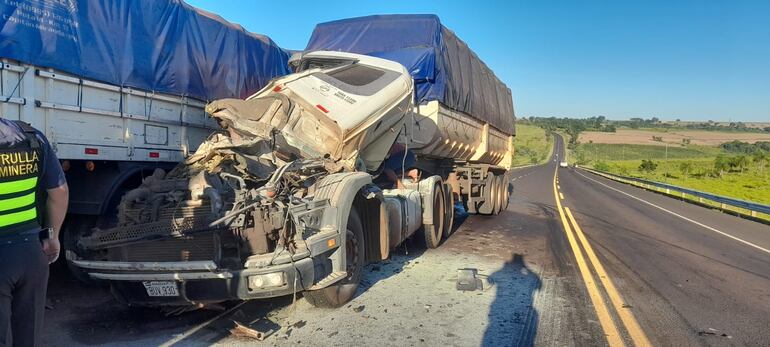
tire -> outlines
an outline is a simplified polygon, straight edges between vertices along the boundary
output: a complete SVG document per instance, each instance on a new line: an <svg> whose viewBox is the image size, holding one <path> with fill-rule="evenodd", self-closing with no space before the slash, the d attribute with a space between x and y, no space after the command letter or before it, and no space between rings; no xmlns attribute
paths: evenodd
<svg viewBox="0 0 770 347"><path fill-rule="evenodd" d="M447 184L444 191L445 199L445 212L444 225L442 237L445 241L452 233L454 224L454 212L455 198L453 190L451 185Z"/></svg>
<svg viewBox="0 0 770 347"><path fill-rule="evenodd" d="M506 179L503 180L503 186L502 184L503 192L503 210L507 210L508 207L510 202L510 194L512 189L512 185L509 181L506 175Z"/></svg>
<svg viewBox="0 0 770 347"><path fill-rule="evenodd" d="M304 292L304 296L309 303L316 307L327 308L337 308L347 303L354 297L359 285L362 275L365 262L365 242L362 223L355 208L351 208L350 215L347 223L346 238L346 254L348 266L348 276L342 280L334 284L322 289Z"/></svg>
<svg viewBox="0 0 770 347"><path fill-rule="evenodd" d="M420 238L426 248L431 249L438 247L442 239L446 211L445 204L444 191L442 188L441 184L436 184L434 189L432 198L433 204L433 224L423 224L420 234L422 234Z"/></svg>
<svg viewBox="0 0 770 347"><path fill-rule="evenodd" d="M83 215L81 216L76 216L79 220L75 222L69 222L61 232L62 255L65 255L68 250L78 254L77 242L80 237L88 234L93 227L96 226L96 217ZM77 280L82 283L90 286L103 284L105 284L90 277L86 271L76 265L65 256L64 262L71 275Z"/></svg>
<svg viewBox="0 0 770 347"><path fill-rule="evenodd" d="M504 205L505 193L504 191L503 176L498 176L496 179L496 186L495 188L497 192L497 197L495 205L495 213L496 215L500 213L505 208Z"/></svg>
<svg viewBox="0 0 770 347"><path fill-rule="evenodd" d="M495 214L496 202L497 198L496 181L497 183L496 177L493 173L489 172L486 179L485 186L483 191L485 200L477 209L477 213L484 215L491 215Z"/></svg>

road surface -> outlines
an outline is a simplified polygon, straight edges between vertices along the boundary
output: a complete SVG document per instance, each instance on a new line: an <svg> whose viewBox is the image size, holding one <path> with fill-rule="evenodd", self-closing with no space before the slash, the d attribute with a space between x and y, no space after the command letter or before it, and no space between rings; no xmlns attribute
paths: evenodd
<svg viewBox="0 0 770 347"><path fill-rule="evenodd" d="M440 248L426 251L410 244L399 248L388 262L369 265L357 297L348 305L335 310L315 309L300 297L223 304L220 310L201 310L168 317L156 309L128 308L114 301L106 289L81 286L59 271L52 278L44 342L48 345L242 345L256 342L231 335L230 330L238 322L276 331L259 345L372 345L415 346L452 345L526 346L677 345L770 345L770 226L751 222L602 178L581 170L557 167L565 152L561 141L556 142L554 156L546 164L514 170L513 183L515 189L508 209L495 217L469 216ZM476 268L484 279L484 289L473 292L455 291L456 270L462 268Z"/></svg>

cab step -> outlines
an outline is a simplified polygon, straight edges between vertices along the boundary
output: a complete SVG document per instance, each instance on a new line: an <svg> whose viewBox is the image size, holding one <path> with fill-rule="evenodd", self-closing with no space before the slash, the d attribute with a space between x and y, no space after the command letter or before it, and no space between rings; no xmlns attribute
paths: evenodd
<svg viewBox="0 0 770 347"><path fill-rule="evenodd" d="M308 289L309 290L317 290L322 289L343 279L347 276L347 272L343 271L334 271L326 277L322 279Z"/></svg>

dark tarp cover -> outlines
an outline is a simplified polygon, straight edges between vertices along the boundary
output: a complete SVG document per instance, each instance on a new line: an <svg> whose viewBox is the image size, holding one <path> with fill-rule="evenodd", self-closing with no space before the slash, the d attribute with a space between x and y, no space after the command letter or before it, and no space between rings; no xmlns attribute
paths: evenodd
<svg viewBox="0 0 770 347"><path fill-rule="evenodd" d="M7 0L0 3L0 56L31 64L57 69L82 77L117 85L208 100L229 97L245 97L263 87L271 78L289 73L287 65L288 54L267 37L251 33L217 16L195 8L179 0L111 0L107 1L43 0Z"/></svg>
<svg viewBox="0 0 770 347"><path fill-rule="evenodd" d="M515 120L511 92L478 57L473 51L450 30L443 26L436 15L383 15L347 19L318 24L314 29L306 50L321 50L342 51L370 55L399 62L409 70L415 80L418 102L437 100L452 108L466 113L491 125L508 134L514 134L514 124Z"/></svg>

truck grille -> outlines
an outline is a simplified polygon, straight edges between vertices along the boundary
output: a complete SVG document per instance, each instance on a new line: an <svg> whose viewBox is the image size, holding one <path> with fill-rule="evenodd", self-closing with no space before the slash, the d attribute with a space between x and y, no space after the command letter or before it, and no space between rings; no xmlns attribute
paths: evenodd
<svg viewBox="0 0 770 347"><path fill-rule="evenodd" d="M110 258L115 261L144 262L200 261L201 260L218 260L219 241L217 235L213 232L208 233L201 233L191 236L176 238L171 238L154 240L136 243L124 246L109 249Z"/></svg>

